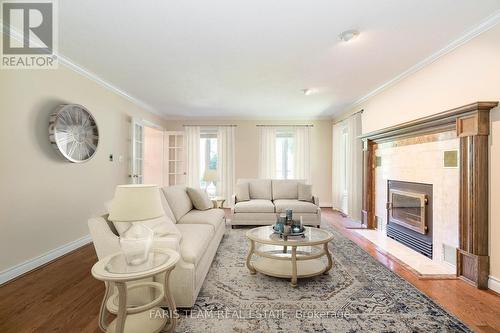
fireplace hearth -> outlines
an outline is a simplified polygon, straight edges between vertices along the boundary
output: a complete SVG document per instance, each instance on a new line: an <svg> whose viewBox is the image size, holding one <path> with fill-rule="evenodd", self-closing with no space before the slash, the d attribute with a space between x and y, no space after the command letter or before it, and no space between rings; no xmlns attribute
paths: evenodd
<svg viewBox="0 0 500 333"><path fill-rule="evenodd" d="M388 180L387 217L387 236L415 250L432 259L433 250L432 227L432 196L433 190L431 184L427 184L392 180Z"/></svg>

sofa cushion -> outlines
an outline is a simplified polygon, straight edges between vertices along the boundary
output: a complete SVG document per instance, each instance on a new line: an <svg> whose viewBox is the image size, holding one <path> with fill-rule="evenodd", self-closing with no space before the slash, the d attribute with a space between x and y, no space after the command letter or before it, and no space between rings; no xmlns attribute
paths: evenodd
<svg viewBox="0 0 500 333"><path fill-rule="evenodd" d="M238 184L246 182L250 183L249 184L249 189L250 199L261 199L272 200L272 196L271 179L243 179L238 181Z"/></svg>
<svg viewBox="0 0 500 333"><path fill-rule="evenodd" d="M301 183L299 183L298 186L298 200L303 201L311 202L313 201L312 190L312 185L305 184Z"/></svg>
<svg viewBox="0 0 500 333"><path fill-rule="evenodd" d="M213 202L209 199L208 195L204 190L188 187L186 188L189 198L190 198L195 209L203 211L206 210L213 208Z"/></svg>
<svg viewBox="0 0 500 333"><path fill-rule="evenodd" d="M197 210L192 210L182 217L178 222L178 224L202 224L209 225L213 226L213 230L217 229L220 224L223 223L224 213L223 209L212 209L203 211Z"/></svg>
<svg viewBox="0 0 500 333"><path fill-rule="evenodd" d="M175 218L175 222L179 221L179 219L193 209L193 206L191 200L188 195L185 186L181 185L171 186L162 188L166 199L172 211Z"/></svg>
<svg viewBox="0 0 500 333"><path fill-rule="evenodd" d="M203 224L176 224L182 235L182 239L180 245L180 253L184 261L194 264L196 266L200 261L207 249L214 234L213 228L211 225Z"/></svg>
<svg viewBox="0 0 500 333"><path fill-rule="evenodd" d="M245 182L246 183L241 183L236 185L235 191L236 197L236 202L247 201L249 201L250 200L249 183Z"/></svg>
<svg viewBox="0 0 500 333"><path fill-rule="evenodd" d="M276 212L279 213L283 212L287 209L292 209L294 214L299 213L316 213L319 207L310 202L300 201L298 200L282 199L279 200L274 200L274 204L276 208Z"/></svg>
<svg viewBox="0 0 500 333"><path fill-rule="evenodd" d="M298 199L298 184L302 181L296 180L272 180L272 192L273 200L282 199Z"/></svg>
<svg viewBox="0 0 500 333"><path fill-rule="evenodd" d="M275 208L271 200L258 199L254 199L249 201L239 202L235 204L234 211L236 213L273 213Z"/></svg>

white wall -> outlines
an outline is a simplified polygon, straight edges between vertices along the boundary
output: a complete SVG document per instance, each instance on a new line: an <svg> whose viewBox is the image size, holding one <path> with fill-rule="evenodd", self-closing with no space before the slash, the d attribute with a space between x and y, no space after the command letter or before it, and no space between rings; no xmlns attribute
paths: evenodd
<svg viewBox="0 0 500 333"><path fill-rule="evenodd" d="M500 24L493 28L400 82L352 110L364 109L363 118L363 133L383 128L478 101L500 101ZM490 200L489 205L490 225L489 232L490 236L491 276L500 279L500 207L498 203L500 199L500 160L500 108L495 108L491 113L490 154Z"/></svg>
<svg viewBox="0 0 500 333"><path fill-rule="evenodd" d="M58 70L0 70L0 150L1 154L0 173L0 272L9 268L88 235L87 218L104 213L103 203L112 198L116 184L128 183L129 134L130 116L136 116L160 123L164 120L142 110L130 102L86 78L60 65ZM96 118L100 133L100 143L95 157L87 163L75 164L64 161L49 143L48 134L48 118L58 105L63 103L77 103L86 106ZM108 154L114 154L114 162L108 161ZM119 154L123 156L123 162L118 161Z"/></svg>

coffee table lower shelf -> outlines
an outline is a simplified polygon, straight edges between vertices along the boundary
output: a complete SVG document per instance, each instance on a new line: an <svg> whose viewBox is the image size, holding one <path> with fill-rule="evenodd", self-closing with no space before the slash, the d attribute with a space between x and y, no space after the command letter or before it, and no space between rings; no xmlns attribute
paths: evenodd
<svg viewBox="0 0 500 333"><path fill-rule="evenodd" d="M253 268L260 273L271 276L281 278L292 278L292 262L288 260L279 260L267 258L259 258L252 261ZM319 275L327 271L328 267L328 264L319 259L312 259L310 260L305 260L297 261L297 278L305 278Z"/></svg>

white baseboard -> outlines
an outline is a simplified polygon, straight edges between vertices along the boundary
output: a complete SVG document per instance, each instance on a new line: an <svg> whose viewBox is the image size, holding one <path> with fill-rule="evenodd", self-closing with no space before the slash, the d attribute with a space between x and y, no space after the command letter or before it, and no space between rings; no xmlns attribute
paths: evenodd
<svg viewBox="0 0 500 333"><path fill-rule="evenodd" d="M50 251L44 254L26 261L0 272L0 285L21 275L26 273L51 261L63 255L87 244L92 241L90 234L81 238L61 246Z"/></svg>
<svg viewBox="0 0 500 333"><path fill-rule="evenodd" d="M498 293L500 293L500 279L494 277L490 275L489 277L488 284L488 288Z"/></svg>
<svg viewBox="0 0 500 333"><path fill-rule="evenodd" d="M331 208L332 207L332 203L326 202L320 202L319 205L321 207Z"/></svg>

